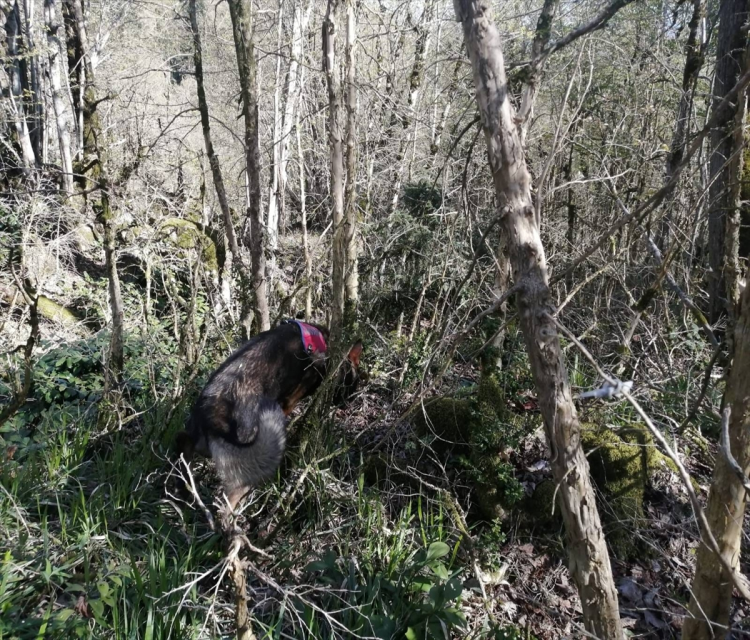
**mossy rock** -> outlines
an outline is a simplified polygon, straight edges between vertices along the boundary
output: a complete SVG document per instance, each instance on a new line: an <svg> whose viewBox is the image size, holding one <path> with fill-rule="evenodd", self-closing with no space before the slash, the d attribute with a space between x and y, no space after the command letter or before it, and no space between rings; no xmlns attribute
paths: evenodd
<svg viewBox="0 0 750 640"><path fill-rule="evenodd" d="M648 482L649 456L647 447L627 441L613 431L592 426L582 425L581 432L581 442L588 459L592 478L600 490L609 498L627 498L635 504L642 504L645 488Z"/></svg>
<svg viewBox="0 0 750 640"><path fill-rule="evenodd" d="M204 266L209 271L218 271L218 259L217 248L212 238L206 234L191 221L179 218L170 218L162 222L160 229L167 233L176 246L183 250L200 249L202 256Z"/></svg>
<svg viewBox="0 0 750 640"><path fill-rule="evenodd" d="M496 376L491 374L486 374L481 377L478 387L476 397L480 405L484 405L489 409L494 412L499 419L508 420L512 417L506 402L506 396Z"/></svg>
<svg viewBox="0 0 750 640"><path fill-rule="evenodd" d="M521 508L533 525L546 529L558 527L562 524L562 519L559 507L555 502L557 485L553 479L545 479L537 485L531 496L525 499Z"/></svg>
<svg viewBox="0 0 750 640"><path fill-rule="evenodd" d="M454 396L436 398L427 402L416 411L414 422L418 436L434 438L431 444L437 451L452 451L459 454L459 463L475 486L476 503L484 517L492 519L505 517L508 509L518 502L522 493L521 486L516 479L514 470L503 455L508 449L516 446L522 435L528 431L528 416L515 414L508 407L504 390L498 378L494 374L484 373L477 385L463 389Z"/></svg>
<svg viewBox="0 0 750 640"><path fill-rule="evenodd" d="M474 420L472 403L470 399L446 397L439 397L426 403L418 409L415 419L415 425L418 435L423 436L433 435L438 437L438 441L448 446L455 444L467 445L470 440Z"/></svg>
<svg viewBox="0 0 750 640"><path fill-rule="evenodd" d="M604 498L604 508L600 509L607 532L607 540L615 555L622 558L631 558L640 551L636 538L632 531L642 526L644 516L643 505L645 491L654 472L666 466L676 471L676 466L657 450L650 433L644 428L634 427L615 431L593 425L582 425L581 432L582 445L587 455L592 479Z"/></svg>
<svg viewBox="0 0 750 640"><path fill-rule="evenodd" d="M40 315L50 320L69 326L76 324L79 319L71 310L43 295L38 296L37 307Z"/></svg>

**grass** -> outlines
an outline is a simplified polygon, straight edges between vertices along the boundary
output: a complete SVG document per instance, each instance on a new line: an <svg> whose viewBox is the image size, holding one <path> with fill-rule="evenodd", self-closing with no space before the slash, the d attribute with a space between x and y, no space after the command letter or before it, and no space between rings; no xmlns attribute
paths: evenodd
<svg viewBox="0 0 750 640"><path fill-rule="evenodd" d="M126 366L128 412L102 422L97 412L111 410L101 402L101 375L90 343L52 347L36 364L34 399L0 430L0 445L5 453L0 469L0 639L55 637L138 639L229 637L233 634L232 599L224 572L222 538L212 531L201 512L175 498L167 447L186 418L187 401L166 422L172 381L162 373L169 370L169 353L160 354L164 362L150 362L134 348ZM254 622L258 638L336 638L357 635L384 637L445 637L443 630L465 625L460 608L460 538L440 502L417 493L399 495L385 501L380 492L367 486L349 454L343 453L322 467L314 463L291 504L282 504L275 517L278 532L270 552L272 560L254 559L258 570L250 576ZM274 484L256 493L240 525L253 536L253 525L267 515L300 474L295 464ZM215 484L208 463L198 466L197 479L204 502L210 505ZM324 441L325 454L338 450L341 442L333 436ZM147 383L155 370L161 372L156 390Z"/></svg>
<svg viewBox="0 0 750 640"><path fill-rule="evenodd" d="M145 639L231 637L233 633L233 598L226 575L223 542L199 509L176 498L169 448L177 430L181 429L194 392L224 354L204 353L195 384L172 403L177 359L167 326L153 328L149 338L129 336L123 403L117 412L102 402L101 354L107 343L105 334L78 343L46 344L36 362L33 399L0 430L0 639L72 638ZM477 592L465 586L472 575L473 554L496 555L505 536L500 524L477 529L472 552L440 495L404 481L403 474L386 467L376 487L368 486L359 454L344 447L336 428L328 430L314 461L293 455L287 468L247 504L239 525L258 545L258 525L271 519L276 532L266 558L249 554L249 600L256 635L259 639L376 637L381 638L523 638L515 628L498 625ZM521 354L503 378L507 397L525 397L531 383ZM197 466L196 479L203 501L210 506L217 486L209 463ZM591 371L573 356L572 376L575 387L587 388L596 383ZM630 419L629 408L613 405L599 411L602 422L620 424ZM689 381L676 375L672 383L683 398ZM654 403L671 401L671 395L655 396ZM8 394L0 379L0 398Z"/></svg>

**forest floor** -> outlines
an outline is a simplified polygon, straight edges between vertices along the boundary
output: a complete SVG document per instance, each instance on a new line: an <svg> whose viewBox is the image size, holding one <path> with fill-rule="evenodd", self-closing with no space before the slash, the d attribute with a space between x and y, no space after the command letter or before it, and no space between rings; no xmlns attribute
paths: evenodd
<svg viewBox="0 0 750 640"><path fill-rule="evenodd" d="M408 393L394 394L388 375L375 375L344 408L337 408L313 452L301 455L293 447L276 480L248 498L237 523L260 552L247 552L249 600L257 638L507 638L547 640L580 637L581 607L566 567L565 541L561 518L539 500L537 489L550 479L549 456L528 382L511 371L505 378L506 406L500 413L518 437L493 460L516 497L502 519L491 520L481 511L487 488L480 463L418 427L420 412L403 417L415 398ZM194 475L199 500L183 500L171 446L195 395L173 395L172 369L139 356L129 359L126 390L118 407L106 406L96 392L84 394L86 385L99 386L96 370L83 366L98 353L91 344L51 348L39 364L54 373L38 380L39 403L20 414L0 432L4 440L0 509L0 638L68 637L133 638L231 637L233 630L233 599L221 536L217 530L217 483L210 461L198 462ZM697 532L684 489L669 467L650 474L637 519L619 518L609 495L599 492L623 617L633 638L679 638L693 572ZM454 396L473 403L483 390L477 367L457 363L430 397ZM713 451L695 436L695 443L680 441L688 465L705 499ZM737 628L734 637L750 637L750 607L737 599L733 615ZM582 419L610 422L622 410L615 404L604 407L581 407ZM467 418L486 410L480 403ZM105 424L94 417L109 415Z"/></svg>

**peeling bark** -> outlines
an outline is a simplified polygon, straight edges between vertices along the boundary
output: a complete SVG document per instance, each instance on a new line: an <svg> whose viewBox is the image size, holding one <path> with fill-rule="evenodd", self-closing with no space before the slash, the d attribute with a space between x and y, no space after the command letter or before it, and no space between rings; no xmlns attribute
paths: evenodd
<svg viewBox="0 0 750 640"><path fill-rule="evenodd" d="M558 487L558 498L565 524L568 541L569 568L579 591L586 630L602 640L622 640L623 634L611 568L588 469L588 464L580 443L580 427L572 397L567 371L563 361L556 327L547 314L554 314L548 282L547 266L531 195L531 179L525 163L525 155L509 98L500 36L491 18L487 0L454 0L457 19L463 24L464 38L473 69L477 100L487 143L488 157L498 205L502 218L502 230L507 241L514 282L519 289L517 304L546 431L552 452L551 464Z"/></svg>

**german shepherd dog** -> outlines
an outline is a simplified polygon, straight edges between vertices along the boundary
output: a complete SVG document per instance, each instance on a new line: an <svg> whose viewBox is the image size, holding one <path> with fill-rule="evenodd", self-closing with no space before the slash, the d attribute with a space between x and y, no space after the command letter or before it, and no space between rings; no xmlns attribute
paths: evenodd
<svg viewBox="0 0 750 640"><path fill-rule="evenodd" d="M298 403L318 388L326 374L327 362L326 354L329 331L323 326L289 320L270 330L257 335L232 354L212 375L203 389L190 415L185 430L177 435L177 449L189 462L194 452L213 459L232 510L251 489L273 476L282 459L286 443L286 418ZM350 350L337 379L336 400L343 399L355 391L360 377L359 369L362 344L358 341Z"/></svg>

